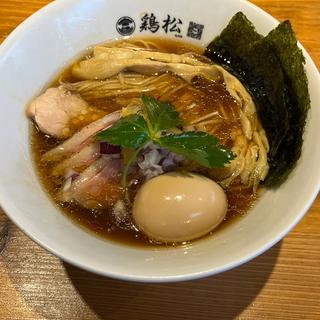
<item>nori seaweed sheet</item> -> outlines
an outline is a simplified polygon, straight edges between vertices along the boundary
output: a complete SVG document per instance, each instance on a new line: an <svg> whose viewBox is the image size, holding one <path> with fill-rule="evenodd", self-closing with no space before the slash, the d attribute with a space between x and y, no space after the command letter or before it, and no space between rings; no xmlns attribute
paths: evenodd
<svg viewBox="0 0 320 320"><path fill-rule="evenodd" d="M231 20L227 27L209 45L204 54L218 64L222 66L238 78L251 94L255 103L259 118L266 132L270 147L268 155L268 160L270 167L269 173L264 183L268 187L275 187L280 185L287 177L294 167L301 154L303 135L307 114L310 107L310 102L307 79L304 67L305 60L301 51L297 45L297 41L289 21L284 22L264 37L257 32L252 24L243 13L239 12Z"/></svg>

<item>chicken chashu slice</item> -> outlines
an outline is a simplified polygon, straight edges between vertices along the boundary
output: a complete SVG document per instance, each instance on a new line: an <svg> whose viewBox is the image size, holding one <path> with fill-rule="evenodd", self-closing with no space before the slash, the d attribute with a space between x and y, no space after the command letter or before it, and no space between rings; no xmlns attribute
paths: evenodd
<svg viewBox="0 0 320 320"><path fill-rule="evenodd" d="M182 55L143 50L138 50L131 48L119 48L95 47L92 58L81 61L73 66L72 71L73 75L82 80L102 80L116 75L125 70L147 75L156 74L161 74L169 71L177 75L190 82L193 77L200 74L207 75L214 79L220 79L221 73L211 65L203 62L193 57L189 54L182 54Z"/></svg>
<svg viewBox="0 0 320 320"><path fill-rule="evenodd" d="M147 50L137 47L136 48L132 47L121 47L123 48L115 47L110 47L96 46L93 50L93 54L95 58L100 58L115 59L113 58L122 59L148 59L161 62L170 63L180 63L192 65L196 66L208 64L204 61L210 62L210 60L203 56L191 53L180 54L166 53L157 51Z"/></svg>
<svg viewBox="0 0 320 320"><path fill-rule="evenodd" d="M63 202L72 202L74 201L86 208L91 209L96 209L107 208L110 204L118 201L121 197L121 188L120 181L122 169L122 161L120 156L109 156L102 156L94 162L81 173L73 179L69 181L67 179L64 187L59 191L58 196L59 200Z"/></svg>
<svg viewBox="0 0 320 320"><path fill-rule="evenodd" d="M61 87L57 88L50 88L41 95L32 101L27 110L27 116L34 120L37 125L42 132L51 136L53 136L59 139L64 139L72 136L75 132L70 125L73 119L76 119L77 117L88 113L89 107L86 101L81 98L80 95L74 94Z"/></svg>
<svg viewBox="0 0 320 320"><path fill-rule="evenodd" d="M43 155L42 160L45 161L56 162L71 156L76 153L80 152L83 148L91 143L95 140L95 136L100 132L107 129L112 126L115 122L119 120L121 116L121 111L116 111L96 121L91 123L77 132L71 137L63 142L63 143L50 150Z"/></svg>

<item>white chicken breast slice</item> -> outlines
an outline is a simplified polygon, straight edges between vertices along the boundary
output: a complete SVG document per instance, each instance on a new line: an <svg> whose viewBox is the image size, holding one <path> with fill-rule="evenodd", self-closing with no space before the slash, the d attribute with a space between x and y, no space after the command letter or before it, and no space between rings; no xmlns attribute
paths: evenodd
<svg viewBox="0 0 320 320"><path fill-rule="evenodd" d="M83 100L79 95L71 93L60 86L59 88L51 88L41 95L32 101L27 110L27 115L35 121L41 131L46 134L53 136L59 139L64 139L69 137L74 133L70 124L72 120L83 114L87 113L89 107L86 101Z"/></svg>
<svg viewBox="0 0 320 320"><path fill-rule="evenodd" d="M111 60L114 59L149 59L155 61L163 62L168 63L179 63L192 65L196 66L207 65L205 63L187 53L185 54L177 54L146 50L141 49L109 47L97 46L94 49L94 57ZM204 59L203 55L200 59Z"/></svg>
<svg viewBox="0 0 320 320"><path fill-rule="evenodd" d="M123 59L114 59L110 60L98 57L82 61L79 63L74 65L72 71L73 75L80 79L87 80L102 80L116 75L123 71L131 71L146 75L161 74L169 71L179 76L188 82L190 82L196 75L202 75L210 77L210 79L217 80L221 78L221 69L213 65L192 65L180 63L169 63L156 61L148 59L139 58Z"/></svg>

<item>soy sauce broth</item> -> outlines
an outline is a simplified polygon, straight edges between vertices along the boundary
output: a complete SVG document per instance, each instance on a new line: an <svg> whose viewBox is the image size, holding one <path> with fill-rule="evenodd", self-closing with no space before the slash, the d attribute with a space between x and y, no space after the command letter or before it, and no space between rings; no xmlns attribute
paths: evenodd
<svg viewBox="0 0 320 320"><path fill-rule="evenodd" d="M127 245L149 247L155 246L164 247L180 245L181 244L161 244L151 241L142 233L135 229L128 230L120 228L114 224L110 209L98 210L89 210L75 203L62 203L57 200L57 191L63 186L63 179L55 177L49 174L53 164L41 162L41 158L43 154L63 142L46 135L41 132L32 124L30 129L31 133L31 146L34 164L41 182L45 190L50 198L67 217L86 230L103 238ZM252 194L252 190L247 188L236 182L226 190L228 201L228 210L226 218L222 224L216 229L212 233L218 232L226 227L236 219L244 215L253 205L257 196ZM164 52L182 54L180 53L193 52L196 54L202 54L202 49L177 40L157 39L148 39ZM99 118L106 114L113 112L121 107L114 98L110 98L92 103L92 115L97 114ZM202 88L202 90L208 90L208 95L216 95L211 99L218 99L220 94L222 100L232 108L232 101L225 97L225 93L222 85L218 85L214 88L207 86L200 79L196 79L194 85ZM59 77L59 80L54 81L50 87L55 87L59 85L59 81L77 82L79 80L73 77L71 73L71 68L67 68ZM230 143L226 137L228 132L239 125L236 120L224 129L219 128L218 138L225 139L224 143L227 145ZM212 112L211 104L211 100L202 96L203 107L203 112ZM135 44L139 44L139 39L128 40ZM184 93L182 92L176 94L176 101L179 101L179 95ZM186 115L186 121L190 120L190 115ZM78 123L79 128L84 124Z"/></svg>

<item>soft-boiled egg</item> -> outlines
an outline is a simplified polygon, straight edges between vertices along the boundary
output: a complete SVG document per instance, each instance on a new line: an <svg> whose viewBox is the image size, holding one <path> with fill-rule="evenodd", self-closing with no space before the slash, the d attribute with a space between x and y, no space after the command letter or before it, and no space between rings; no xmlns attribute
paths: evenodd
<svg viewBox="0 0 320 320"><path fill-rule="evenodd" d="M200 175L185 173L169 173L157 177L150 180L143 185L135 197L133 208L133 215L135 222L139 229L152 239L164 242L180 242L192 240L198 238L207 234L219 225L225 217L227 210L227 198L225 193L219 185L210 179Z"/></svg>

